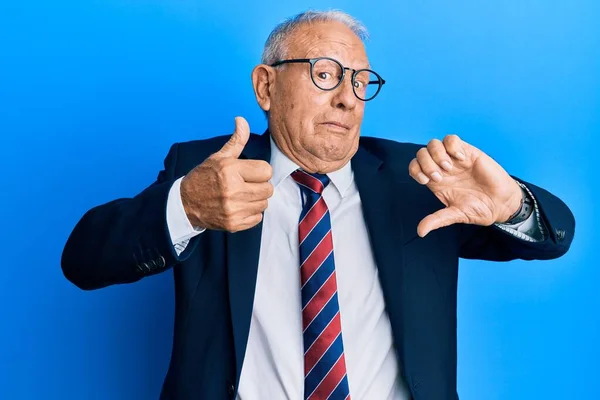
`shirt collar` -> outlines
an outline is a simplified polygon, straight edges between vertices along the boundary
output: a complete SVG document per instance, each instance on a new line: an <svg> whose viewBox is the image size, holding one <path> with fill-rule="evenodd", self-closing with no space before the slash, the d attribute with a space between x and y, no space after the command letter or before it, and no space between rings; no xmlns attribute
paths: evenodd
<svg viewBox="0 0 600 400"><path fill-rule="evenodd" d="M288 158L278 147L270 135L271 158L270 161L273 171L271 182L275 189L282 182L293 172L299 168L298 165ZM348 162L340 169L327 174L331 182L343 198L353 181L353 173L350 162Z"/></svg>

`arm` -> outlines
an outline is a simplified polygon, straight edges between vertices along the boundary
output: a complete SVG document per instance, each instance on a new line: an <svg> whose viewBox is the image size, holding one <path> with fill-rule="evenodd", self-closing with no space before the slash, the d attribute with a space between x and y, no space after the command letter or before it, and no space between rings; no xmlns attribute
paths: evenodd
<svg viewBox="0 0 600 400"><path fill-rule="evenodd" d="M184 251L192 238L205 231L207 229L193 226L187 216L181 197L181 185L183 177L176 180L171 187L168 197L166 214L168 230L170 234L171 243L172 243L178 256Z"/></svg>
<svg viewBox="0 0 600 400"><path fill-rule="evenodd" d="M166 218L167 200L175 178L174 174L178 148L175 143L171 148L164 162L164 168L159 174L156 182L133 198L122 198L96 207L88 211L77 224L68 239L62 254L61 267L66 278L80 288L88 290L100 288L114 284L135 282L146 276L161 272L188 257L197 244L197 240L191 240L184 252L178 255L172 244Z"/></svg>
<svg viewBox="0 0 600 400"><path fill-rule="evenodd" d="M464 225L462 232L462 243L459 257L470 259L482 259L494 261L506 261L519 258L527 260L540 259L553 259L564 255L568 250L574 237L575 223L574 216L564 202L547 191L530 183L519 180L530 190L539 208L533 213L538 213L540 224L545 237L539 241L530 241L519 237L497 225L487 226Z"/></svg>
<svg viewBox="0 0 600 400"><path fill-rule="evenodd" d="M250 228L262 221L262 213L268 204L267 200L274 192L269 180L273 174L269 164L261 160L238 159L250 136L249 127L244 118L236 118L236 131L222 147L188 172L182 180L176 180L175 173L179 151L186 151L189 147L173 145L164 162L164 168L159 174L156 182L135 197L119 199L89 210L76 225L64 248L61 263L63 272L67 279L82 289L96 289L114 284L135 282L146 276L156 274L188 259L197 246L200 239L196 236L205 229L234 232ZM202 144L181 157L183 161L192 157L200 158L222 142L220 137L216 142Z"/></svg>
<svg viewBox="0 0 600 400"><path fill-rule="evenodd" d="M409 175L422 185L426 185L445 206L422 219L417 228L419 236L425 236L432 230L458 223L462 224L458 238L459 256L465 258L505 261L519 258L527 260L557 258L566 253L573 239L575 226L574 217L566 205L559 199L545 190L512 177L494 160L485 153L454 135L447 135L442 142L436 139L431 140L426 147L420 148L409 166ZM506 222L512 223L514 215L521 215L519 208L524 203L522 188L529 190L538 207L534 217L539 218L538 232L531 231L526 234L519 229L512 229Z"/></svg>

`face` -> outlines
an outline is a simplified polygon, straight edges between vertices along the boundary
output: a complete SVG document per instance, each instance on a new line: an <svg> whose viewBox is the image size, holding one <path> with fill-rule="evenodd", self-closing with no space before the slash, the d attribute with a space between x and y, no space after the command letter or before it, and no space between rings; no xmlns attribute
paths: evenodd
<svg viewBox="0 0 600 400"><path fill-rule="evenodd" d="M341 168L350 160L357 150L365 103L357 98L353 93L351 79L352 71L347 70L343 82L333 91L323 91L313 84L310 74L310 63L284 64L274 68L263 65L257 66L253 72L253 82L258 102L265 111L269 111L269 130L278 147L294 162L309 172L327 173ZM338 22L322 22L303 26L294 31L288 39L288 50L285 59L328 57L336 59L345 67L356 69L370 68L363 43L349 28Z"/></svg>

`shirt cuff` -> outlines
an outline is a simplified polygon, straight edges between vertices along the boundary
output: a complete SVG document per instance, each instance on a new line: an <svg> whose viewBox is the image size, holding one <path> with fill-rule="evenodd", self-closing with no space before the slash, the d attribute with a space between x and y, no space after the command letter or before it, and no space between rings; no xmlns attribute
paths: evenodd
<svg viewBox="0 0 600 400"><path fill-rule="evenodd" d="M539 242L544 240L544 230L542 226L540 213L536 199L528 188L524 184L519 183L522 188L526 191L528 196L533 200L534 208L530 216L524 221L514 224L496 223L495 225L506 232L527 241L534 242Z"/></svg>
<svg viewBox="0 0 600 400"><path fill-rule="evenodd" d="M167 208L166 213L167 225L173 247L186 241L201 233L206 229L203 228L193 227L186 214L181 198L180 192L182 177L176 180L170 189L167 201Z"/></svg>

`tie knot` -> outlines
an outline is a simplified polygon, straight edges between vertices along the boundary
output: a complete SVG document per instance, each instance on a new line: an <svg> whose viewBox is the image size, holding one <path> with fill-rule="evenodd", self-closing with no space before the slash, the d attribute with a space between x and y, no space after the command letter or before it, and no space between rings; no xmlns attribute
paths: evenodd
<svg viewBox="0 0 600 400"><path fill-rule="evenodd" d="M326 174L310 173L306 172L300 169L298 169L291 174L292 177L297 183L301 188L305 188L317 194L321 194L330 181Z"/></svg>

